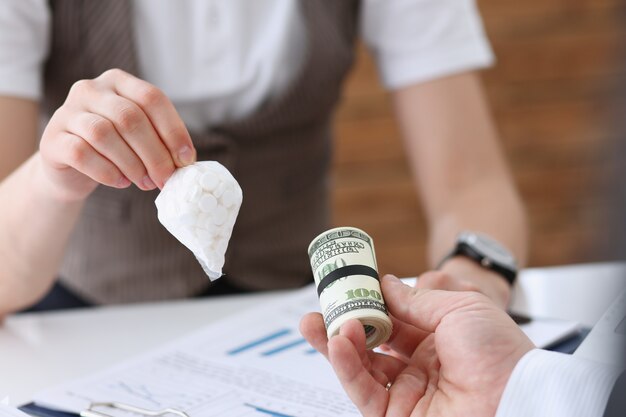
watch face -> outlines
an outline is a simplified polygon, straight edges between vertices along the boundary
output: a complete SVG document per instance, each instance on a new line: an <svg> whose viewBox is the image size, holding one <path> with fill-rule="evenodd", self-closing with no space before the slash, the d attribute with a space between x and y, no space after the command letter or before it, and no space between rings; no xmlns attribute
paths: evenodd
<svg viewBox="0 0 626 417"><path fill-rule="evenodd" d="M464 232L459 235L459 241L462 241L469 245L482 255L489 259L490 262L496 263L509 268L516 269L516 261L512 254L498 242L488 236L480 234L468 232Z"/></svg>

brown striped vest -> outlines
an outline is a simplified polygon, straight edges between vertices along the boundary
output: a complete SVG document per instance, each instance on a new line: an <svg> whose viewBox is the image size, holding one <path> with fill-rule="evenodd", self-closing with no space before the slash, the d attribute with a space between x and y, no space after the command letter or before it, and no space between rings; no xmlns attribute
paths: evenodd
<svg viewBox="0 0 626 417"><path fill-rule="evenodd" d="M244 200L227 253L224 271L233 284L252 290L265 290L301 286L312 279L305 248L311 239L329 225L328 175L331 152L330 117L338 99L341 84L352 62L359 1L307 0L300 2L308 35L306 61L300 74L281 97L265 104L250 116L233 123L208 127L203 131L191 132L200 160L217 160L226 165L240 183L244 193ZM203 291L210 283L193 255L167 232L158 222L154 202L157 192L143 192L133 187L122 191L100 186L89 198L68 245L60 273L64 284L88 300L98 303L113 303L188 297ZM79 79L94 78L109 68L121 68L140 77L133 48L132 2L127 0L52 0L53 16L51 53L45 68L45 90L44 109L48 117L62 104L72 84Z"/></svg>

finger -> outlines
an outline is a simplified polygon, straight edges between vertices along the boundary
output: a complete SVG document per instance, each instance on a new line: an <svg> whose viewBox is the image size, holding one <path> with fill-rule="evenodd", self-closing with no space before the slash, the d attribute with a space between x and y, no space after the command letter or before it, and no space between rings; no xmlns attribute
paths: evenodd
<svg viewBox="0 0 626 417"><path fill-rule="evenodd" d="M352 319L345 322L340 329L340 334L346 337L351 341L357 352L361 361L367 370L371 368L371 363L369 353L366 349L366 338L363 326L357 319Z"/></svg>
<svg viewBox="0 0 626 417"><path fill-rule="evenodd" d="M384 346L390 349L402 359L406 360L411 357L418 345L431 333L421 330L410 324L404 322L390 315L392 322L392 333ZM380 347L384 350L386 348Z"/></svg>
<svg viewBox="0 0 626 417"><path fill-rule="evenodd" d="M330 361L344 389L352 401L364 416L379 416L384 415L388 399L388 394L383 385L373 377L363 365L361 361L359 353L351 341L346 337L341 334L332 338L328 343Z"/></svg>
<svg viewBox="0 0 626 417"><path fill-rule="evenodd" d="M178 167L183 167L196 161L196 152L187 129L174 106L164 93L153 85L120 70L111 70L102 75L103 79L111 82L113 87L118 94L138 104L148 117L154 128L174 159Z"/></svg>
<svg viewBox="0 0 626 417"><path fill-rule="evenodd" d="M322 354L328 359L328 350L327 346L328 342L326 330L322 315L318 313L308 313L301 319L299 328L302 335L312 347Z"/></svg>
<svg viewBox="0 0 626 417"><path fill-rule="evenodd" d="M388 345L387 344L383 344L379 346L378 346L377 350L382 353L386 355L394 357L406 363L407 359L406 355L403 354L396 351Z"/></svg>
<svg viewBox="0 0 626 417"><path fill-rule="evenodd" d="M321 314L317 313L309 313L302 318L300 324L300 331L311 346L321 353L328 359L328 341L326 331ZM403 361L385 354L377 354L372 352L368 352L369 360L379 376L384 374L385 383L394 379L398 375L407 364Z"/></svg>
<svg viewBox="0 0 626 417"><path fill-rule="evenodd" d="M407 366L407 362L403 359L385 353L369 352L371 365L371 373L381 373L385 375L387 381L384 383L395 381L398 375L405 370Z"/></svg>
<svg viewBox="0 0 626 417"><path fill-rule="evenodd" d="M375 369L374 369L370 371L370 373L373 379L382 386L386 387L388 383L392 382L391 381L387 375L387 374L382 371Z"/></svg>
<svg viewBox="0 0 626 417"><path fill-rule="evenodd" d="M52 158L58 161L62 164L75 170L87 176L98 183L117 188L125 188L131 185L131 183L114 164L101 155L86 142L82 138L70 133L65 133L60 139L61 146L57 147L56 154L51 154Z"/></svg>
<svg viewBox="0 0 626 417"><path fill-rule="evenodd" d="M352 319L343 324L340 330L340 334L348 338L356 349L365 368L369 370L372 374L381 373L385 375L386 382L393 381L396 375L406 367L406 363L404 360L388 355L381 354L373 351L366 350L365 345L366 341L365 332L362 324L358 320Z"/></svg>
<svg viewBox="0 0 626 417"><path fill-rule="evenodd" d="M137 185L140 189L147 190L151 190L157 188L148 175L143 163L130 147L119 135L113 124L108 120L96 114L92 113L83 112L68 119L67 126L69 132L73 133L87 141L96 151L114 164L122 173L127 178Z"/></svg>
<svg viewBox="0 0 626 417"><path fill-rule="evenodd" d="M165 182L174 171L175 165L170 153L157 134L145 113L138 105L127 99L110 92L99 92L95 93L96 98L87 104L87 110L100 115L111 121L119 134L141 160L153 182L162 188Z"/></svg>
<svg viewBox="0 0 626 417"><path fill-rule="evenodd" d="M421 330L428 332L434 332L441 321L445 316L454 312L477 304L481 304L488 300L485 296L475 292L459 292L418 289L407 286L394 276L386 275L381 281L383 293L388 308L392 315L398 319L414 326Z"/></svg>
<svg viewBox="0 0 626 417"><path fill-rule="evenodd" d="M417 407L418 402L423 398L429 385L429 378L421 371L416 368L407 368L403 373L396 378L389 390L389 396L387 412L387 416L410 416ZM432 381L433 386L436 386L436 382Z"/></svg>

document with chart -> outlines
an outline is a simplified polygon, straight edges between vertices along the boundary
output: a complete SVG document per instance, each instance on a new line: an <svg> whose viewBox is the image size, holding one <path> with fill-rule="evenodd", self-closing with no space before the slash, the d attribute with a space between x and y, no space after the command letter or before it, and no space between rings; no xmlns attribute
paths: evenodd
<svg viewBox="0 0 626 417"><path fill-rule="evenodd" d="M89 407L92 402L120 402L152 410L172 408L184 411L191 417L219 416L226 417L316 417L359 416L358 412L344 393L327 361L304 340L298 330L299 319L307 312L320 310L313 288L305 288L287 296L278 303L264 304L212 325L174 343L95 375L44 391L34 398L38 406L77 413ZM128 411L106 410L107 414L115 416L129 416Z"/></svg>
<svg viewBox="0 0 626 417"><path fill-rule="evenodd" d="M307 287L286 294L268 304L261 304L203 328L184 338L97 374L44 391L34 398L36 405L52 409L78 413L96 402L119 402L151 410L171 408L186 412L189 417L320 417L359 416L358 412L343 391L329 363L303 339L298 329L299 322L304 313L320 310L314 287ZM571 325L534 320L521 327L538 347L570 332ZM117 417L129 417L131 412L107 409L105 414Z"/></svg>

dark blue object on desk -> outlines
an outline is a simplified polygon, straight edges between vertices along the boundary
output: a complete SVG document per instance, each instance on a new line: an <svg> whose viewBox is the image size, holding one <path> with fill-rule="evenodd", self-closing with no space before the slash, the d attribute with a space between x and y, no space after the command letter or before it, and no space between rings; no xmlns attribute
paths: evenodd
<svg viewBox="0 0 626 417"><path fill-rule="evenodd" d="M582 328L579 332L572 336L547 347L546 346L546 350L570 354L574 353L574 352L583 341L590 332L592 330L589 328Z"/></svg>
<svg viewBox="0 0 626 417"><path fill-rule="evenodd" d="M77 417L78 414L53 410L47 408L39 407L33 403L29 403L25 405L18 408L21 409L20 410L32 416L37 417Z"/></svg>

